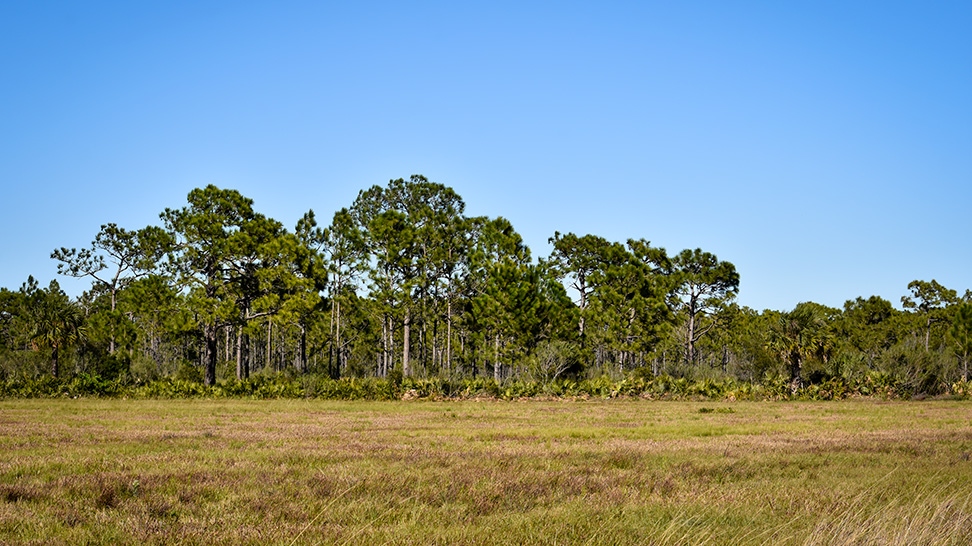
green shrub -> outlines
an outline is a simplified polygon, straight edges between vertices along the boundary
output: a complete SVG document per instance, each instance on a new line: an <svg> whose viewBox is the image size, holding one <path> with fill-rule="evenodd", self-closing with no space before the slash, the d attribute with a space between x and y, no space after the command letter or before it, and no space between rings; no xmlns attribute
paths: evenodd
<svg viewBox="0 0 972 546"><path fill-rule="evenodd" d="M175 374L174 379L178 381L200 383L203 381L201 370L188 361L182 361L179 366Z"/></svg>

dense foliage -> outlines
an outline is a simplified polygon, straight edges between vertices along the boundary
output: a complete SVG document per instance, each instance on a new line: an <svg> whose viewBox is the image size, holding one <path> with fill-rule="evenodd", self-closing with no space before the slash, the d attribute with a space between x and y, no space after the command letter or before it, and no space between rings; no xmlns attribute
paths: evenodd
<svg viewBox="0 0 972 546"><path fill-rule="evenodd" d="M853 395L911 396L967 393L972 323L972 292L962 296L933 280L910 282L900 310L878 296L847 301L841 310L805 301L789 311L757 311L735 304L740 278L732 264L698 248L671 254L641 238L616 243L595 235L553 234L551 256L535 259L507 219L466 216L464 200L451 189L416 175L362 191L324 227L309 210L291 230L256 211L251 200L234 191L211 186L191 191L185 207L160 213L161 225L132 230L106 223L87 249L56 249L52 254L62 275L91 279L91 288L73 302L54 280L43 288L31 277L17 290L0 288L0 396L221 396L363 398L372 399L450 396L696 396L738 398L804 397L835 398Z"/></svg>

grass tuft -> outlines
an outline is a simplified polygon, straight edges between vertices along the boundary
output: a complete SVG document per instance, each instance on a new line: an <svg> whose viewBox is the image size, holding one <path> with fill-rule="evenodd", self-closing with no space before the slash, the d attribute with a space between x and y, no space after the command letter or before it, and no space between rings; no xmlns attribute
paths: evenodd
<svg viewBox="0 0 972 546"><path fill-rule="evenodd" d="M972 498L967 491L943 494L955 484L950 483L935 490L922 490L913 495L900 495L889 498L873 490L868 490L859 495L835 514L818 522L805 541L804 545L841 544L860 546L897 545L954 546L972 544ZM881 502L874 502L877 497Z"/></svg>

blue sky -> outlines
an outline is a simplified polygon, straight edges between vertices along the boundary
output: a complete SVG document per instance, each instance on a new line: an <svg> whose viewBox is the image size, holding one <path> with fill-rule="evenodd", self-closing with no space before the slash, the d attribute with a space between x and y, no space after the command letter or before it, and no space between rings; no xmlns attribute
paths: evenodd
<svg viewBox="0 0 972 546"><path fill-rule="evenodd" d="M911 280L933 278L961 293L972 286L970 198L972 185L972 4L965 2L271 2L33 2L14 0L0 4L0 174L5 202L0 217L0 287L17 288L31 274L45 283L56 276L53 248L87 246L104 222L133 229L156 223L163 208L182 206L190 189L210 184L242 191L263 212L291 226L310 207L325 221L362 189L416 173L454 188L466 201L468 214L508 217L538 257L549 255L552 232L593 233L614 240L644 238L671 251L699 247L735 264L742 278L738 302L754 308L788 309L806 299L837 307L857 296L879 295L897 303ZM60 277L63 286L76 296L87 285Z"/></svg>

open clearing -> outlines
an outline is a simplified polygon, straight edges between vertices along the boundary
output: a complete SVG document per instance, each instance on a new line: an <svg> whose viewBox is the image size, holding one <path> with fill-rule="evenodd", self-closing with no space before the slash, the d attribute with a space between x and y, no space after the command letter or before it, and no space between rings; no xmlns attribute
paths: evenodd
<svg viewBox="0 0 972 546"><path fill-rule="evenodd" d="M972 544L972 402L732 402L560 401L364 402L209 400L148 401L142 400L0 400L0 544L503 544Z"/></svg>

